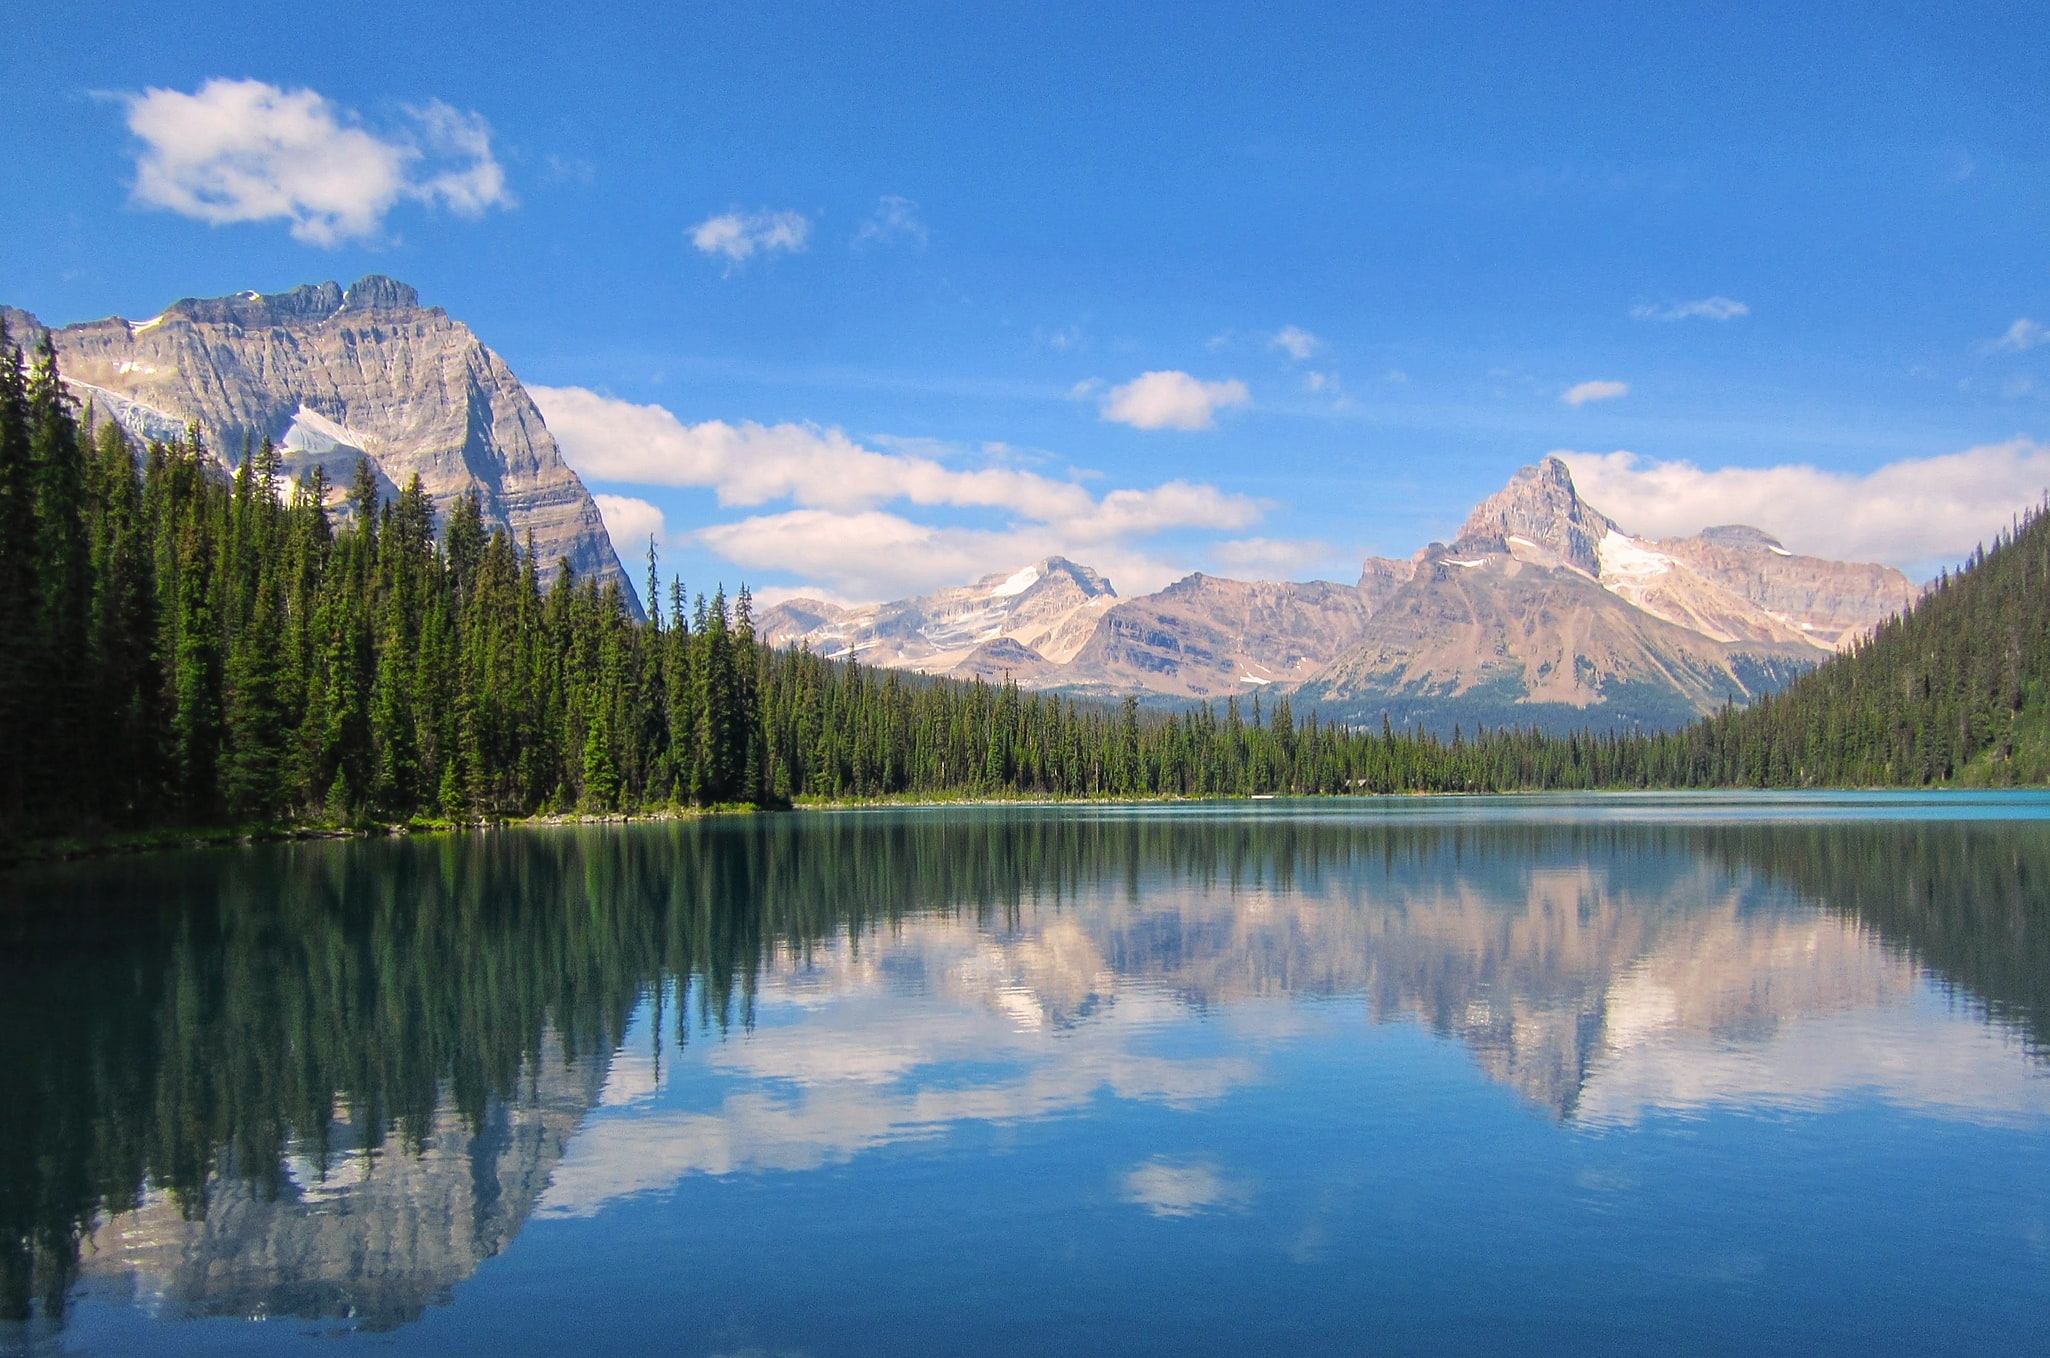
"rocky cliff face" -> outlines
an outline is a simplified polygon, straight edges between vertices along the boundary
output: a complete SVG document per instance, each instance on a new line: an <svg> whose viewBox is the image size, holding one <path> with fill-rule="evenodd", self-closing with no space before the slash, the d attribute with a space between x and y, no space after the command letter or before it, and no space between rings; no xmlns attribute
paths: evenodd
<svg viewBox="0 0 2050 1358"><path fill-rule="evenodd" d="M1453 548L1459 553L1493 552L1511 554L1549 566L1564 566L1591 577L1599 574L1599 545L1616 525L1580 500L1564 462L1548 457L1540 465L1518 469L1506 489L1480 503L1469 515Z"/></svg>
<svg viewBox="0 0 2050 1358"><path fill-rule="evenodd" d="M1118 599L1109 579L1061 557L1050 557L1011 573L992 574L968 586L943 589L927 596L848 609L810 598L791 599L763 611L756 623L758 636L774 646L804 645L823 656L855 658L866 664L944 674L991 677L1010 672L1023 683L1030 674L1050 673L1073 658Z"/></svg>
<svg viewBox="0 0 2050 1358"><path fill-rule="evenodd" d="M1355 645L1302 685L1305 697L1365 717L1385 711L1401 722L1629 726L1668 726L1778 687L1911 602L1915 590L1897 570L1796 556L1756 528L1716 527L1692 538L1640 540L1579 498L1564 462L1552 458L1519 471L1504 490L1477 506L1450 549L1436 544L1419 554L1409 579L1386 596ZM1393 579L1386 563L1369 562L1368 579Z"/></svg>
<svg viewBox="0 0 2050 1358"><path fill-rule="evenodd" d="M1386 711L1397 723L1449 728L1454 722L1575 727L1591 724L1663 727L1772 690L1821 658L1814 648L1791 641L1728 644L1649 614L1576 569L1526 562L1504 552L1463 556L1443 548L1419 561L1414 578L1375 613L1359 641L1299 687L1305 699L1368 720Z"/></svg>
<svg viewBox="0 0 2050 1358"><path fill-rule="evenodd" d="M1071 663L1054 674L1038 676L1036 681L1113 694L1147 692L1208 699L1246 692L1249 687L1296 684L1314 674L1363 634L1378 602L1371 591L1327 582L1238 582L1197 573L1156 594L1119 604L1107 612Z"/></svg>
<svg viewBox="0 0 2050 1358"><path fill-rule="evenodd" d="M77 395L142 439L170 437L195 422L217 457L233 461L245 444L270 438L282 448L286 475L302 479L320 465L331 483L345 489L366 456L388 496L417 472L440 514L473 490L482 497L487 524L508 529L522 542L530 532L544 566L566 558L579 575L618 581L630 589L591 495L564 461L532 400L499 356L438 307L423 307L411 286L372 275L345 289L331 282L278 294L183 300L141 322L112 318L51 330L62 368ZM33 339L43 327L24 312L8 312L9 329Z"/></svg>
<svg viewBox="0 0 2050 1358"><path fill-rule="evenodd" d="M1887 617L1904 611L1920 593L1898 570L1880 565L1836 562L1791 553L1770 536L1746 525L1713 527L1692 538L1660 540L1655 547L1705 579L1797 630L1805 641L1839 651Z"/></svg>

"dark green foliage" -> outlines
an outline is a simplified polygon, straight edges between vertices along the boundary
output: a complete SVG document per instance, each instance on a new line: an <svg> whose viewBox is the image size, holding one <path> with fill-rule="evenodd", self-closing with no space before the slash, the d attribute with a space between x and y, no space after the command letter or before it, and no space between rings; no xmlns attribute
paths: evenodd
<svg viewBox="0 0 2050 1358"><path fill-rule="evenodd" d="M0 339L0 837L166 822L467 818L892 795L1167 796L1699 786L1913 785L1949 781L2042 781L2050 772L2050 523L2034 514L1857 647L1760 702L1663 734L1547 734L1531 728L1457 731L1449 742L1389 725L1340 725L1281 701L1161 711L905 675L758 645L748 592L690 599L672 582L668 616L637 624L621 587L580 580L559 562L546 589L532 551L484 529L479 499L459 500L437 542L433 509L417 479L387 503L362 463L335 525L321 478L285 492L271 447L247 449L230 478L191 432L136 456L118 428L81 428L46 344L33 362ZM650 544L649 604L660 587Z"/></svg>

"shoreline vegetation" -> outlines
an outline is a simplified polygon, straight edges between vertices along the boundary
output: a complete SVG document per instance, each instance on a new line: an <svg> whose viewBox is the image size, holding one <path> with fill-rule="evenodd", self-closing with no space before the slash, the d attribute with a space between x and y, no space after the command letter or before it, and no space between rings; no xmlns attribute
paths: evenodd
<svg viewBox="0 0 2050 1358"><path fill-rule="evenodd" d="M1274 801L1277 793L1247 793L1068 796L1019 793L960 794L903 793L833 799L808 797L783 805L743 803L605 812L547 812L521 817L457 821L424 817L388 824L372 822L347 826L318 823L235 826L159 827L0 844L0 874L16 868L80 860L179 850L225 848L293 841L364 840L592 826L656 824L763 815L869 810L998 807L1157 806L1196 803ZM1750 787L1685 788L1648 786L1581 788L1505 788L1480 791L1413 790L1394 792L1277 794L1289 800L1323 800L1337 803L1367 800L1650 793L1701 794L1754 791L1867 792L1912 790L1937 793L2006 789L2050 790L2011 783L1947 782L1905 789L1898 785L1808 785L1798 788Z"/></svg>
<svg viewBox="0 0 2050 1358"><path fill-rule="evenodd" d="M212 841L710 812L723 808L979 801L1130 801L1271 796L1730 788L2015 786L2050 780L2050 519L2033 510L1898 617L1778 693L1662 733L1392 730L1296 714L1287 695L1169 710L904 673L757 643L749 592L691 596L647 554L647 619L617 582L602 588L486 529L475 494L437 512L417 481L386 499L364 459L346 496L332 495L320 472L288 485L271 444L245 448L226 476L196 431L138 447L117 424L92 422L65 389L47 338L32 360L0 333L0 638L0 862Z"/></svg>

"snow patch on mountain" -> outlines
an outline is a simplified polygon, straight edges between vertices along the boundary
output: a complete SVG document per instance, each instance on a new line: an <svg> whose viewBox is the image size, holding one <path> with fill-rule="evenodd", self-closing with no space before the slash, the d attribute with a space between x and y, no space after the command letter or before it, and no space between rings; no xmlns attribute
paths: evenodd
<svg viewBox="0 0 2050 1358"><path fill-rule="evenodd" d="M1021 569L990 591L990 597L996 598L1011 597L1021 594L1041 578L1041 573L1037 566L1029 565Z"/></svg>

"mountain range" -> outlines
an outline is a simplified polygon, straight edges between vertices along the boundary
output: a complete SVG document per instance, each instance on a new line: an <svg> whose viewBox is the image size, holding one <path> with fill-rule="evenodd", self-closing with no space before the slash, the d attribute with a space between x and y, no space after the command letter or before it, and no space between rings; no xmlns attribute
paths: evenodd
<svg viewBox="0 0 2050 1358"><path fill-rule="evenodd" d="M1357 583L1240 581L1194 573L1153 594L1125 600L1091 567L1055 556L920 597L854 607L798 596L762 611L756 625L763 640L888 667L1102 697L1134 695L1158 704L1282 692L1337 719L1449 728L1457 722L1567 729L1665 727L1775 689L1908 605L1918 592L1896 569L1798 556L1759 528L1730 524L1684 538L1640 539L1580 498L1565 463L1548 457L1476 507L1451 544L1432 543L1407 560L1367 559ZM580 576L618 582L635 599L597 508L515 375L469 328L398 281L372 274L345 288L331 281L279 293L182 300L140 322L116 317L48 330L29 312L0 308L17 343L51 338L67 381L81 401L141 439L172 438L194 424L225 467L256 441L272 439L291 478L322 469L337 499L366 460L387 496L417 473L440 514L468 493L480 496L487 524L528 539L544 564L565 558Z"/></svg>
<svg viewBox="0 0 2050 1358"><path fill-rule="evenodd" d="M1286 693L1334 718L1445 728L1460 722L1566 729L1664 727L1773 691L1908 605L1918 592L1902 573L1887 566L1836 562L1795 554L1757 527L1721 525L1687 538L1638 539L1580 498L1563 461L1547 457L1474 509L1452 544L1432 543L1407 561L1369 558L1358 582L1239 582L1195 573L1154 594L1123 601L1097 571L1057 557L928 596L854 608L794 597L764 611L756 625L765 641L958 677L1011 678L1022 686L1091 695L1210 700L1262 691Z"/></svg>
<svg viewBox="0 0 2050 1358"><path fill-rule="evenodd" d="M531 534L536 554L546 567L566 558L579 576L619 582L635 600L594 500L562 455L531 398L501 358L440 307L423 307L413 287L373 274L345 289L333 281L268 295L250 291L223 298L181 300L141 322L115 317L47 330L34 315L0 307L13 340L28 349L49 333L68 386L98 417L114 419L140 440L174 438L194 424L224 467L266 437L280 448L284 473L296 481L321 466L338 502L366 458L388 498L417 473L439 516L473 491L481 497L486 527L507 529L521 543Z"/></svg>

